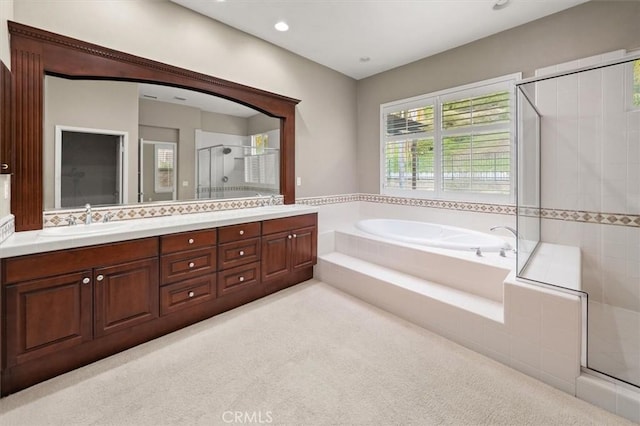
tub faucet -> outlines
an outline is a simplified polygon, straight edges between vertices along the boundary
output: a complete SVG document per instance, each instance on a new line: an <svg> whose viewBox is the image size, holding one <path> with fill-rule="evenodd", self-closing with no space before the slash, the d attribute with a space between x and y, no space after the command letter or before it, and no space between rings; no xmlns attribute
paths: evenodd
<svg viewBox="0 0 640 426"><path fill-rule="evenodd" d="M495 226L489 229L492 231L494 231L500 229L504 229L510 232L514 235L515 238L519 238L519 236L516 230L513 228L509 226Z"/></svg>
<svg viewBox="0 0 640 426"><path fill-rule="evenodd" d="M515 238L516 238L516 242L519 238L519 235L515 229L509 226L495 226L489 229L493 231L500 229L504 229L512 233ZM513 253L517 253L517 249L513 248ZM503 255L503 251L501 249L501 256Z"/></svg>
<svg viewBox="0 0 640 426"><path fill-rule="evenodd" d="M91 206L88 202L85 206L85 221L84 221L86 225L90 225L92 222L92 213Z"/></svg>

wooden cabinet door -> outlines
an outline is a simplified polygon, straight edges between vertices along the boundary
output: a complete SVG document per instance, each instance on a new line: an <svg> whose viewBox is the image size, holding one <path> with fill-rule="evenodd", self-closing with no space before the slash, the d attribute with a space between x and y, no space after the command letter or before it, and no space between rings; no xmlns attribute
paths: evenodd
<svg viewBox="0 0 640 426"><path fill-rule="evenodd" d="M290 246L290 240L292 236L290 232L282 232L262 237L262 247L261 276L263 282L286 277L290 271L291 257L289 254Z"/></svg>
<svg viewBox="0 0 640 426"><path fill-rule="evenodd" d="M293 238L291 240L291 265L293 272L297 269L309 267L315 265L317 258L317 238L316 227L312 226L294 230L292 233Z"/></svg>
<svg viewBox="0 0 640 426"><path fill-rule="evenodd" d="M75 346L92 339L92 288L91 271L86 271L24 282L6 287L6 342L7 366L19 364L53 352Z"/></svg>
<svg viewBox="0 0 640 426"><path fill-rule="evenodd" d="M158 317L159 303L158 260L155 258L102 268L94 269L95 285L95 299L94 304L95 326L95 336L97 337L109 334L154 319Z"/></svg>

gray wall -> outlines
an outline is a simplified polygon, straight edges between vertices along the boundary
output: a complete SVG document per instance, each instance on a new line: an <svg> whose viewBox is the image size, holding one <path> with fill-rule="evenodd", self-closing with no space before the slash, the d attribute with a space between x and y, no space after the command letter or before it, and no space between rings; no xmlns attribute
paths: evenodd
<svg viewBox="0 0 640 426"><path fill-rule="evenodd" d="M9 37L7 25L7 20L13 20L14 18L13 6L14 2L13 0L0 0L0 59L10 70L11 66L10 54Z"/></svg>
<svg viewBox="0 0 640 426"><path fill-rule="evenodd" d="M128 181L126 190L126 196L129 202L135 202L137 191L138 108L138 93L137 86L125 82L105 81L71 80L48 76L45 78L44 93L43 172L44 209L54 208L54 166L55 126L60 125L103 130L122 131L128 133Z"/></svg>
<svg viewBox="0 0 640 426"><path fill-rule="evenodd" d="M523 76L529 76L538 68L617 49L634 49L640 47L640 1L590 1L589 2L553 15L404 66L358 81L357 88L357 154L358 186L360 192L379 193L380 134L380 104L516 72L523 72Z"/></svg>
<svg viewBox="0 0 640 426"><path fill-rule="evenodd" d="M33 0L14 2L14 17L15 21L137 55L295 98L302 100L296 111L296 175L302 177L302 186L296 188L296 196L324 195L353 192L357 191L356 164L356 81L346 76L165 0L138 0L72 1Z"/></svg>

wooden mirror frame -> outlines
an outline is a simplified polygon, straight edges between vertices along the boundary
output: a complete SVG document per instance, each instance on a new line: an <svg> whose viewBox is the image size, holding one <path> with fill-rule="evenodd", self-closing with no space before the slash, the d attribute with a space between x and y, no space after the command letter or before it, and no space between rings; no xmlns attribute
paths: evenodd
<svg viewBox="0 0 640 426"><path fill-rule="evenodd" d="M118 51L14 22L8 22L9 32L11 36L11 63L12 85L11 104L13 127L11 148L13 153L12 212L15 216L15 231L42 229L43 219L43 87L45 73L74 78L111 79L163 84L194 90L229 99L281 120L280 153L280 190L286 204L295 204L295 108L299 100L280 95Z"/></svg>

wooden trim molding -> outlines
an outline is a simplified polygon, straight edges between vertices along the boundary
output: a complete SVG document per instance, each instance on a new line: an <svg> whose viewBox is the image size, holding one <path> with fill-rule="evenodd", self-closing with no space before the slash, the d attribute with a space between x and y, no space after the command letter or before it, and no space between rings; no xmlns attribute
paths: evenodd
<svg viewBox="0 0 640 426"><path fill-rule="evenodd" d="M12 195L12 207L17 231L42 229L43 191L42 173L43 113L43 82L45 73L73 78L113 79L170 85L199 91L234 101L281 120L280 185L285 204L295 204L295 108L299 100L280 95L122 52L14 22L8 22L11 37L12 67L13 72L11 103L13 113L14 137L11 145L14 157L14 187Z"/></svg>
<svg viewBox="0 0 640 426"><path fill-rule="evenodd" d="M0 174L10 174L12 171L11 148L11 114L12 110L11 105L11 73L4 63L0 60Z"/></svg>

